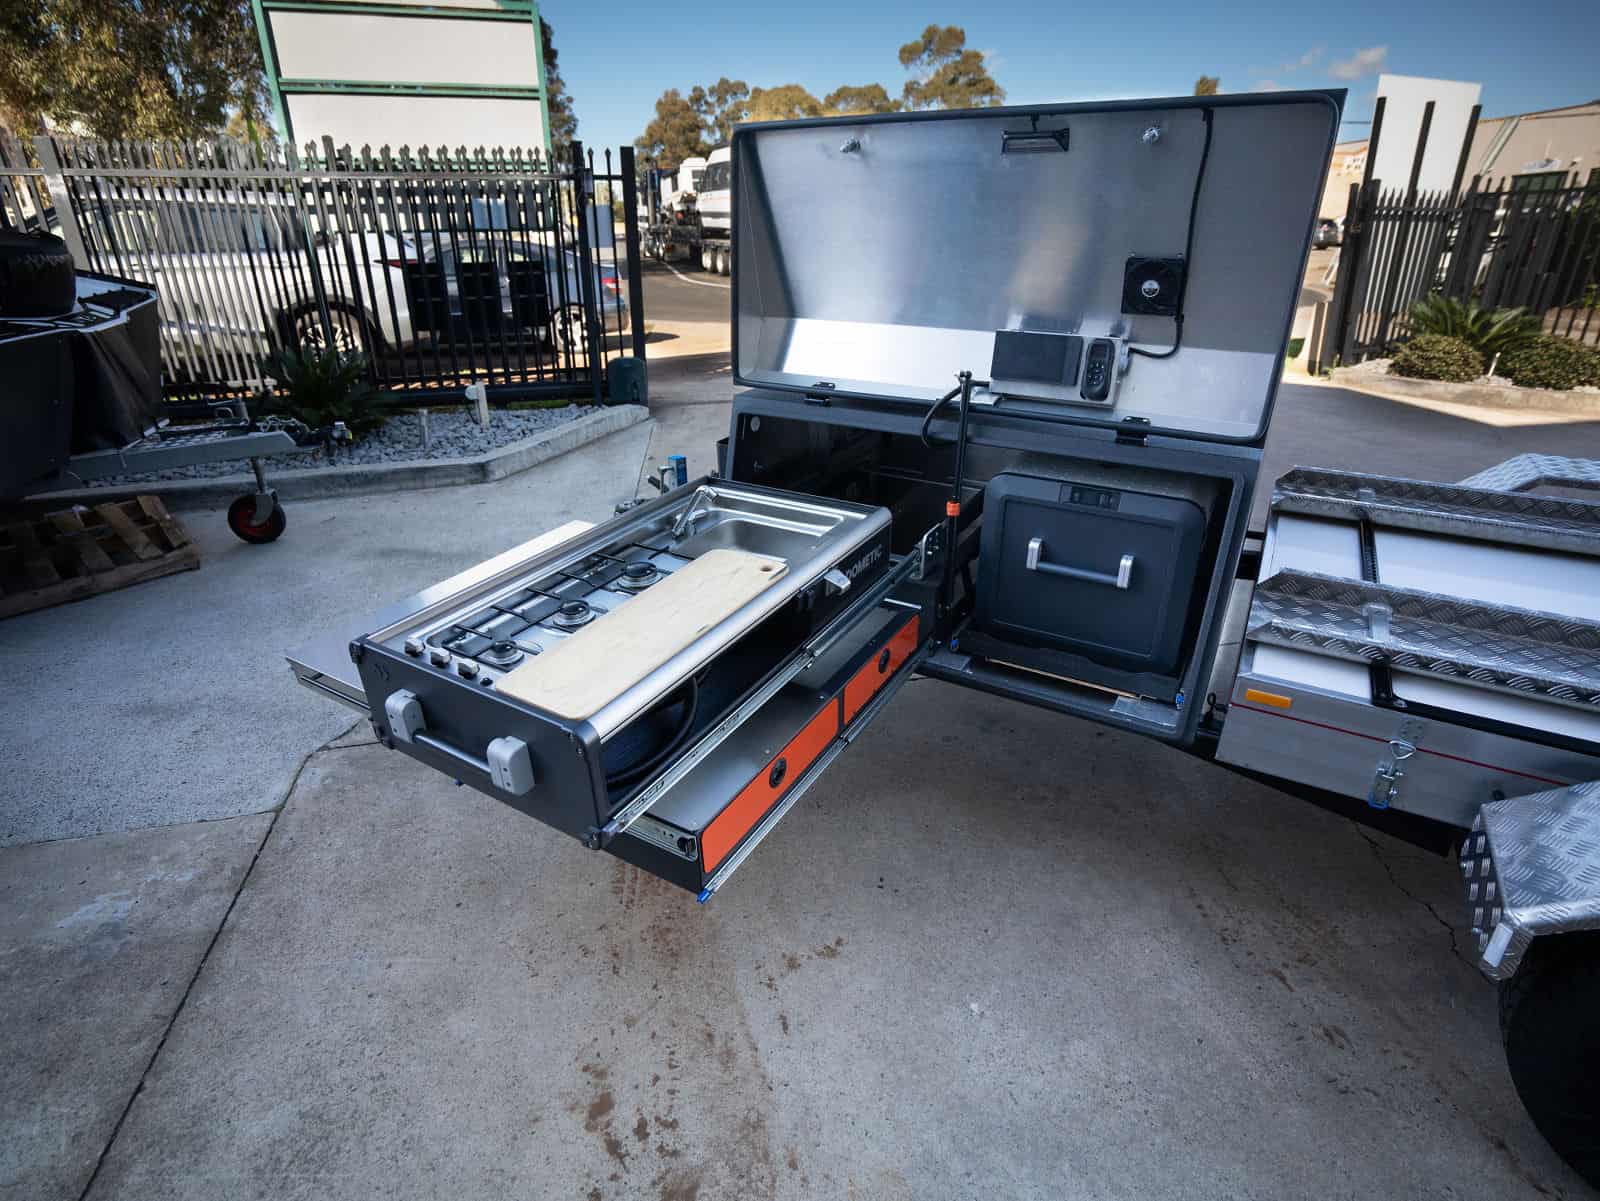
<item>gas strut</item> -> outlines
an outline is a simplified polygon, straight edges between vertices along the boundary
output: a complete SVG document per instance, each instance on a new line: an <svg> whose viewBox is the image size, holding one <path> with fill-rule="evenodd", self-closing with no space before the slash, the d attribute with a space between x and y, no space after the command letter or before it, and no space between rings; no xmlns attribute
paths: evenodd
<svg viewBox="0 0 1600 1201"><path fill-rule="evenodd" d="M939 597L939 614L942 625L952 611L954 599L953 594L959 520L962 510L962 494L964 462L973 379L972 372L964 370L959 373L959 410L951 492L946 504L944 560Z"/></svg>

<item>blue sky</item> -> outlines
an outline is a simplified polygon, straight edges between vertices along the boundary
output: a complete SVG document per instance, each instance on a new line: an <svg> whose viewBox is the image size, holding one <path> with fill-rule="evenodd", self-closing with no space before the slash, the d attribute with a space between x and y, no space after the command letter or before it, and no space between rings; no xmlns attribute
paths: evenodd
<svg viewBox="0 0 1600 1201"><path fill-rule="evenodd" d="M564 79L575 99L581 137L591 146L621 146L643 130L663 89L713 83L722 74L764 87L797 81L820 97L839 84L880 82L894 95L905 80L897 50L931 22L964 26L969 46L986 51L1009 104L1186 93L1200 73L1219 75L1227 93L1275 87L1348 87L1346 139L1365 134L1378 70L1481 82L1486 117L1600 98L1600 16L1594 0L1550 0L1533 4L1348 0L1316 6L1240 2L1215 11L1202 4L1026 4L995 1L940 6L891 2L780 4L715 0L598 4L590 0L543 0L541 8L553 27Z"/></svg>

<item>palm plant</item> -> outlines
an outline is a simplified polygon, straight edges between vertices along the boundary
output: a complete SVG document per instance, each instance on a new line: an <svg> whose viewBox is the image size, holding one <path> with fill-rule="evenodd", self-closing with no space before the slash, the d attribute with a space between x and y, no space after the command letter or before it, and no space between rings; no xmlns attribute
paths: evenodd
<svg viewBox="0 0 1600 1201"><path fill-rule="evenodd" d="M1528 345L1541 331L1540 320L1519 308L1482 309L1473 303L1434 294L1417 301L1409 312L1411 335L1434 334L1456 338L1468 344L1489 360L1500 354Z"/></svg>
<svg viewBox="0 0 1600 1201"><path fill-rule="evenodd" d="M342 354L338 350L303 347L279 352L266 361L265 372L276 382L276 395L269 406L271 411L294 417L314 429L323 429L341 421L355 435L380 427L385 419L377 407L378 394L367 378L367 362L362 356Z"/></svg>

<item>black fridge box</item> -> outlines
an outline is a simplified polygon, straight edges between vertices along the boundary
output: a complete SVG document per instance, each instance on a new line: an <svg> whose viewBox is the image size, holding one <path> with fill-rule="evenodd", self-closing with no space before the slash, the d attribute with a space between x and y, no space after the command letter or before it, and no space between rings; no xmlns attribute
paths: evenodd
<svg viewBox="0 0 1600 1201"><path fill-rule="evenodd" d="M1133 676L1175 677L1180 669L1188 613L1197 583L1208 523L1209 496L1188 481L1146 484L1162 491L1138 490L1110 482L1117 477L1085 467L1075 479L1005 472L992 478L986 489L975 622L981 631L1028 646L1054 648L1083 657L1082 675L1111 686L1139 692L1169 692L1153 682L1094 671L1095 667Z"/></svg>

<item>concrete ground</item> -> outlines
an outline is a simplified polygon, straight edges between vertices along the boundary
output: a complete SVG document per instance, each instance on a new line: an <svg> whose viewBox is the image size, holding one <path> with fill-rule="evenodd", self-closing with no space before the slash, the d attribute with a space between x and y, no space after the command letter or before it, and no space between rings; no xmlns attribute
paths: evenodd
<svg viewBox="0 0 1600 1201"><path fill-rule="evenodd" d="M653 371L658 419L493 486L298 504L283 542L261 549L231 543L218 513L185 515L208 557L202 570L4 624L0 713L10 768L1 791L0 979L0 1197L416 1197L743 1198L1592 1196L1544 1145L1518 1106L1499 1056L1492 991L1462 958L1454 866L1152 743L927 681L913 682L708 907L374 745L349 713L293 685L280 652L323 623L362 612L569 517L603 518L660 455L680 451L701 471L726 424L727 362L710 355ZM1453 479L1523 448L1600 455L1600 426L1500 429L1326 387L1283 389L1267 472L1309 461Z"/></svg>

